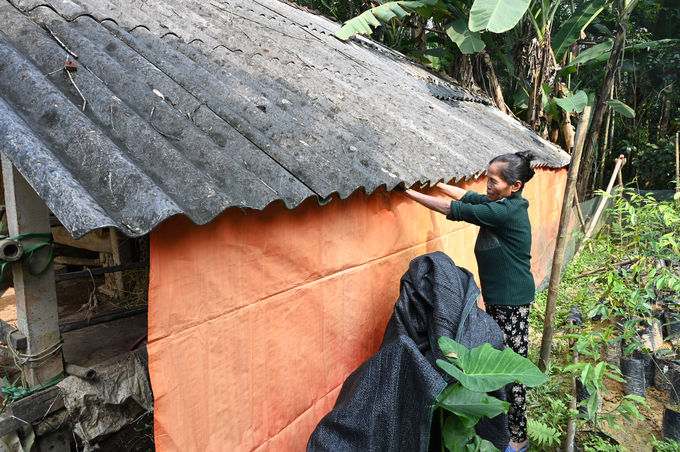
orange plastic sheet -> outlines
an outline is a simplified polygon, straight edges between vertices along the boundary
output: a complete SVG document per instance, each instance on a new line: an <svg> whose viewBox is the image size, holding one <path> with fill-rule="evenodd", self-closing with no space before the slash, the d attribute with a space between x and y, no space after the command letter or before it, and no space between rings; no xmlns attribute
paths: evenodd
<svg viewBox="0 0 680 452"><path fill-rule="evenodd" d="M345 378L378 348L399 292L399 281L413 257L438 250L446 252L459 265L477 272L473 250L478 228L463 223L451 222L395 192L377 191L369 197L358 191L345 200L335 199L323 208L311 199L290 212L277 203L260 212L231 209L207 225L197 227L184 217L171 218L152 232L148 347L151 383L154 391L156 449L160 452L183 451L304 451L312 430L333 405ZM543 266L552 256L566 174L566 170L539 170L526 189L535 239L533 251L537 283L546 275ZM463 182L459 186L484 192L484 177L476 181Z"/></svg>

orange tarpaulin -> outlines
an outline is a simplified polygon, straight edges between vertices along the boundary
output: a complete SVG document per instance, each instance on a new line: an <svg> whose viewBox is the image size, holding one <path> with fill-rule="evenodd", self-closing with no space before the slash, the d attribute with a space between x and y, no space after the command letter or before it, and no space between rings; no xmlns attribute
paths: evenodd
<svg viewBox="0 0 680 452"><path fill-rule="evenodd" d="M463 223L451 222L395 192L378 191L369 196L357 191L347 199L320 206L311 199L290 212L278 203L261 211L228 210L206 226L196 226L184 217L173 217L151 233L151 270L149 310L149 369L155 400L156 449L160 452L181 451L304 451L309 437L317 422L331 409L345 378L378 348L399 292L399 279L415 256L439 250L446 252L457 264L477 273L473 249L478 228ZM539 170L523 193L529 201L534 238L532 269L539 283L552 256L567 170ZM483 193L485 177L458 185Z"/></svg>

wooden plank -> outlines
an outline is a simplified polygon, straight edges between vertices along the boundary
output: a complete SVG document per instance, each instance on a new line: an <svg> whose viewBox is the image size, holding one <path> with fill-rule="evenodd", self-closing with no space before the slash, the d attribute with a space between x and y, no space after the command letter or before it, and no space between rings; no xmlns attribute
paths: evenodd
<svg viewBox="0 0 680 452"><path fill-rule="evenodd" d="M60 387L56 386L45 389L13 402L10 406L10 411L11 415L19 419L28 423L41 420L47 415L64 407L64 401Z"/></svg>
<svg viewBox="0 0 680 452"><path fill-rule="evenodd" d="M7 335L11 332L10 336L10 340L11 344L14 349L25 349L27 346L27 339L25 335L19 331L13 326L0 319L0 340L4 344L6 344Z"/></svg>
<svg viewBox="0 0 680 452"><path fill-rule="evenodd" d="M64 408L64 401L61 391L58 387L53 386L11 403L6 411L0 418L0 437L15 431L27 424L42 420L46 415Z"/></svg>
<svg viewBox="0 0 680 452"><path fill-rule="evenodd" d="M94 233L90 233L77 240L73 238L67 230L63 227L52 227L51 230L54 238L54 242L78 248L85 249L92 251L108 253L113 254L113 249L108 232L106 232L100 235Z"/></svg>

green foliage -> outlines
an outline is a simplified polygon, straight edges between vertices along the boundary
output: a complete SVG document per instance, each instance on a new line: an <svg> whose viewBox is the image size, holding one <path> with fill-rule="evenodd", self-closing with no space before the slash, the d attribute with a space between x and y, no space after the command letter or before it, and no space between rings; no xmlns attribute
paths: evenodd
<svg viewBox="0 0 680 452"><path fill-rule="evenodd" d="M469 29L473 32L485 30L497 33L502 33L514 27L522 18L527 10L531 2L530 0L475 0L470 10Z"/></svg>
<svg viewBox="0 0 680 452"><path fill-rule="evenodd" d="M527 391L527 412L529 417L527 427L527 432L532 444L532 450L536 452L554 452L555 446L559 444L566 435L566 427L569 420L570 384L560 371L545 384ZM550 375L557 367L548 368ZM550 441L551 437L555 443Z"/></svg>
<svg viewBox="0 0 680 452"><path fill-rule="evenodd" d="M551 44L557 61L562 61L566 50L580 38L582 32L597 16L604 9L601 0L592 0L580 4L571 16L563 23L554 37Z"/></svg>
<svg viewBox="0 0 680 452"><path fill-rule="evenodd" d="M675 441L669 438L669 439L660 440L656 440L646 443L653 448L651 449L656 452L680 452L680 445Z"/></svg>
<svg viewBox="0 0 680 452"><path fill-rule="evenodd" d="M635 156L632 163L635 168L638 177L643 184L650 187L664 189L670 189L675 188L675 150L674 139L661 138L655 142L641 141L637 147L633 142L623 139L620 143L620 148L623 152Z"/></svg>
<svg viewBox="0 0 680 452"><path fill-rule="evenodd" d="M466 18L462 18L450 23L445 26L445 31L454 43L456 43L462 53L467 54L477 53L484 49L485 45L478 32L473 32L468 29Z"/></svg>
<svg viewBox="0 0 680 452"><path fill-rule="evenodd" d="M591 435L583 441L583 448L584 452L620 452L628 450L624 446L618 445L613 445L606 441L602 437L595 435Z"/></svg>
<svg viewBox="0 0 680 452"><path fill-rule="evenodd" d="M428 2L426 0L421 2L403 1L388 2L364 12L360 15L347 21L341 29L336 32L336 36L340 39L345 40L356 34L361 34L368 35L372 34L372 27L379 27L384 23L388 23L394 18L402 20L419 7L426 6ZM408 4L414 8L409 8Z"/></svg>
<svg viewBox="0 0 680 452"><path fill-rule="evenodd" d="M473 391L482 392L489 392L494 391L512 382L517 381L529 387L539 386L550 379L527 359L507 348L502 351L496 350L488 343L471 350L448 338L440 338L439 345L442 351L449 359L451 363L438 359L437 364L453 377L460 381L462 385Z"/></svg>
<svg viewBox="0 0 680 452"><path fill-rule="evenodd" d="M547 447L560 444L562 434L556 429L547 425L542 422L530 419L527 423L527 433L534 447Z"/></svg>
<svg viewBox="0 0 680 452"><path fill-rule="evenodd" d="M497 450L492 444L479 438L475 433L474 425L485 416L492 418L508 410L509 404L485 394L501 388L510 382L515 381L531 386L537 386L549 380L533 363L509 349L499 351L487 344L470 350L449 338L443 337L439 339L439 346L450 362L438 359L437 364L448 373L458 380L443 391L438 398L434 409L440 409L440 421L442 425L442 439L445 446L450 452L489 451ZM449 414L444 422L444 411Z"/></svg>
<svg viewBox="0 0 680 452"><path fill-rule="evenodd" d="M627 105L620 101L615 99L611 99L607 101L614 111L628 118L635 118L635 111Z"/></svg>

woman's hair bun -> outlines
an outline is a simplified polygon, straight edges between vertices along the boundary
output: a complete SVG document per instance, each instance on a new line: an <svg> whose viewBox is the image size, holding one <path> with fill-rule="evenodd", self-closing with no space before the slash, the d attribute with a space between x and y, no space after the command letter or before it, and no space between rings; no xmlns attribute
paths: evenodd
<svg viewBox="0 0 680 452"><path fill-rule="evenodd" d="M515 154L530 164L531 161L536 159L537 157L532 151L526 150L528 151L524 151L516 152Z"/></svg>

